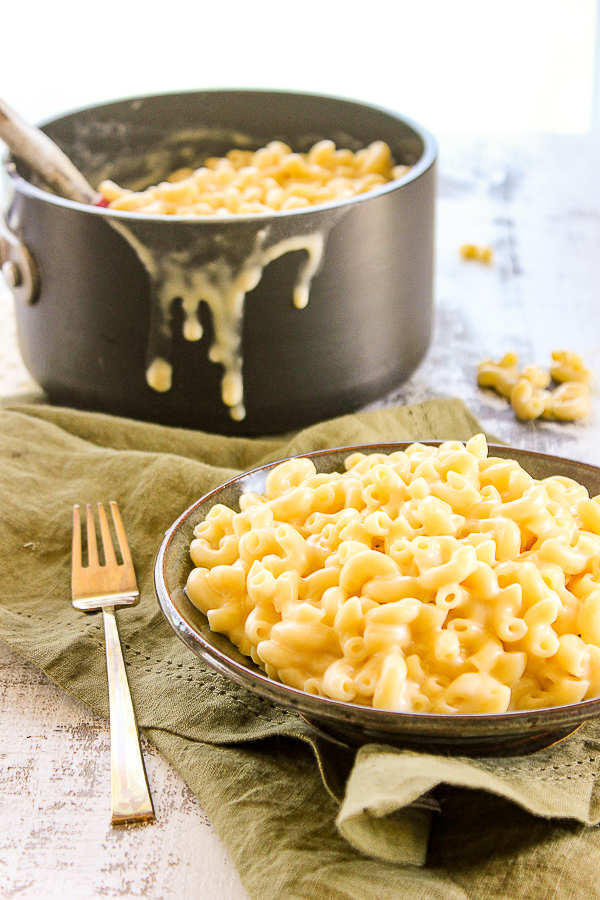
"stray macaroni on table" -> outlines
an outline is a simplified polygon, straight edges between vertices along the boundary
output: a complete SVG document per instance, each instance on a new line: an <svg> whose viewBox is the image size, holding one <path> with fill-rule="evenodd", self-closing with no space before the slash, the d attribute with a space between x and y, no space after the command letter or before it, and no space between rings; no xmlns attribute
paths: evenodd
<svg viewBox="0 0 600 900"><path fill-rule="evenodd" d="M332 140L321 140L306 153L294 153L289 146L280 141L274 141L255 151L232 149L223 157L210 157L199 169L180 169L170 175L166 181L139 192L124 189L108 179L99 184L99 191L108 202L108 208L158 214L201 215L260 213L291 210L351 197L400 177L410 168L405 165L395 165L389 146L384 141L376 141L356 152L346 149L338 149Z"/></svg>
<svg viewBox="0 0 600 900"><path fill-rule="evenodd" d="M493 246L488 245L481 246L481 245L467 243L462 245L459 250L461 258L464 260L474 260L489 265L493 264L494 258Z"/></svg>
<svg viewBox="0 0 600 900"><path fill-rule="evenodd" d="M483 360L477 367L477 382L480 387L489 387L508 400L520 421L526 421L538 418L561 421L574 421L587 417L591 411L591 395L589 386L592 380L592 373L577 353L558 350L552 353L553 363L548 371L536 365L530 365L518 370L519 358L515 352L506 353L497 363L490 359ZM559 384L552 390L548 389L552 380Z"/></svg>
<svg viewBox="0 0 600 900"><path fill-rule="evenodd" d="M193 604L207 615L211 629L224 634L271 677L293 687L328 698L400 712L493 713L570 704L600 695L600 497L590 498L586 488L565 476L534 480L515 460L490 457L483 434L464 443L449 441L436 448L418 443L391 454L355 452L346 458L344 473L319 474L310 458L296 458L277 465L267 476L265 495L242 493L239 512L218 503L195 529L190 551L194 565L185 590Z"/></svg>

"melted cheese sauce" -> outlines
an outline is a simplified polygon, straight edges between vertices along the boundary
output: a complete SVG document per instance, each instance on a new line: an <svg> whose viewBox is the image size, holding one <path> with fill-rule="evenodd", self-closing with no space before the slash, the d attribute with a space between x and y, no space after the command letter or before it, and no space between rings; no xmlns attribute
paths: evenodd
<svg viewBox="0 0 600 900"><path fill-rule="evenodd" d="M242 348L242 330L246 295L258 285L268 264L286 254L296 251L306 251L306 260L300 264L291 300L297 309L307 306L312 281L321 266L326 242L326 233L319 231L292 236L270 243L270 230L268 226L258 231L250 250L239 260L239 250L221 240L218 257L204 261L195 244L183 250L156 249L144 236L144 222L134 225L110 218L110 222L128 241L149 274L153 293L146 379L152 390L165 393L171 389L173 381L173 366L170 352L172 341L171 308L174 300L180 298L184 317L182 333L187 341L198 341L204 335L199 316L199 304L204 301L210 310L215 338L208 352L209 361L222 366L221 397L232 419L240 421L245 418ZM331 220L330 229L344 211L342 207Z"/></svg>

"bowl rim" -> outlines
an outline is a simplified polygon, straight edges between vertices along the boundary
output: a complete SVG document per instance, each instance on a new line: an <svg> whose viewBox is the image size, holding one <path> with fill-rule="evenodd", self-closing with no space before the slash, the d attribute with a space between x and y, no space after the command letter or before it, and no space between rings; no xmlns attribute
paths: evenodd
<svg viewBox="0 0 600 900"><path fill-rule="evenodd" d="M412 129L423 141L424 149L419 159L402 177L348 198L291 210L253 213L202 215L188 214L172 215L112 209L67 199L51 193L33 184L17 172L13 158L7 149L2 156L2 163L5 175L14 182L16 190L25 195L49 202L56 206L85 212L106 218L114 217L126 221L138 220L155 223L184 222L201 228L217 223L221 226L241 222L256 222L262 225L272 220L309 215L314 212L355 205L395 191L420 177L435 164L438 154L438 142L431 132L413 119L386 107L332 94L263 88L207 88L207 89L161 92L145 95L127 96L77 108L43 120L38 126L42 129L69 117L111 107L168 97L177 97L189 95L214 94L279 95L297 98L304 97L337 102L382 113Z"/></svg>
<svg viewBox="0 0 600 900"><path fill-rule="evenodd" d="M366 726L372 725L391 734L439 738L447 725L467 739L490 735L489 724L497 726L494 734L498 737L529 734L581 723L600 714L600 697L583 700L578 703L530 710L512 710L501 713L451 714L389 711L313 695L271 679L264 673L242 665L206 641L187 620L172 599L167 584L165 566L166 556L173 538L196 511L226 488L245 478L267 471L290 459L322 457L357 452L394 452L416 443L437 447L445 441L413 440L342 446L288 456L241 473L212 489L187 508L167 530L156 555L154 574L155 592L162 612L174 632L196 655L221 674L252 693L270 701L332 725L345 722ZM600 478L600 467L550 454L490 443L488 449L508 458L512 454L526 458L537 458L566 466L573 465ZM456 736L443 736L451 743ZM356 722L357 713L361 720Z"/></svg>

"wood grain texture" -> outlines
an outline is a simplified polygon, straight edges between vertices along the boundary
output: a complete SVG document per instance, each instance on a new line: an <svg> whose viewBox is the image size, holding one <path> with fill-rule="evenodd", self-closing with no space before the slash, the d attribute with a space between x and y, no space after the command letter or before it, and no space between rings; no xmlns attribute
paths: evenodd
<svg viewBox="0 0 600 900"><path fill-rule="evenodd" d="M197 801L181 778L147 741L142 744L155 803L157 820L153 825L110 826L110 757L108 723L47 679L44 674L0 643L0 897L4 900L30 898L86 900L90 898L163 898L212 897L227 900L244 900L248 897L226 852Z"/></svg>
<svg viewBox="0 0 600 900"><path fill-rule="evenodd" d="M426 359L408 383L375 406L397 402L411 403L446 394L461 397L490 433L515 446L600 464L600 180L597 168L600 151L600 134L580 136L537 136L509 139L441 139L436 260L436 321L433 341ZM543 422L519 423L505 400L476 386L476 365L484 357L500 358L509 349L519 353L522 364L535 363L548 367L554 349L578 351L595 373L592 417L578 424ZM492 244L496 261L490 266L460 259L459 248L463 243Z"/></svg>
<svg viewBox="0 0 600 900"><path fill-rule="evenodd" d="M408 383L376 405L411 403L442 395L460 396L492 434L518 447L544 451L600 465L600 180L597 175L600 152L600 135L587 136L441 140L437 230L436 317L434 338L426 359ZM87 900L142 897L154 900L205 897L215 900L241 900L247 896L223 846L185 783L151 746L143 744L158 819L155 825L114 830L109 823L109 747L107 723L47 680L44 675L0 643L0 896L5 900L83 898ZM484 356L499 357L509 350L517 350L523 362L548 366L553 349L577 350L595 371L594 408L590 419L582 424L519 423L505 400L476 388L476 365ZM27 393L35 389L18 356L11 300L6 290L0 289L0 394ZM492 244L496 253L493 266L462 261L458 250L463 243Z"/></svg>

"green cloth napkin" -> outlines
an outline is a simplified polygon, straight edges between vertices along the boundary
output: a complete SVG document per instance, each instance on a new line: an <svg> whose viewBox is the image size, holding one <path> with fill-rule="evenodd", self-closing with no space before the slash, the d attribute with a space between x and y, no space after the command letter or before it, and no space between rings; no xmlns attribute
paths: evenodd
<svg viewBox="0 0 600 900"><path fill-rule="evenodd" d="M0 412L0 637L44 670L56 682L106 717L108 709L102 618L74 611L70 602L71 509L74 502L118 500L137 570L142 603L117 614L132 695L140 728L189 783L228 848L250 895L257 900L387 900L464 900L468 898L588 898L597 895L596 879L600 866L600 831L590 826L600 820L596 774L600 767L600 726L591 722L558 746L532 755L509 759L446 758L371 745L354 754L320 740L301 717L245 692L208 668L180 642L163 619L153 591L153 559L166 529L193 501L240 470L313 449L390 440L467 439L482 428L458 400L438 400L415 406L343 417L283 438L249 439L228 438L41 405L12 406ZM431 788L440 804L439 814L407 806ZM160 817L161 796L154 796Z"/></svg>

